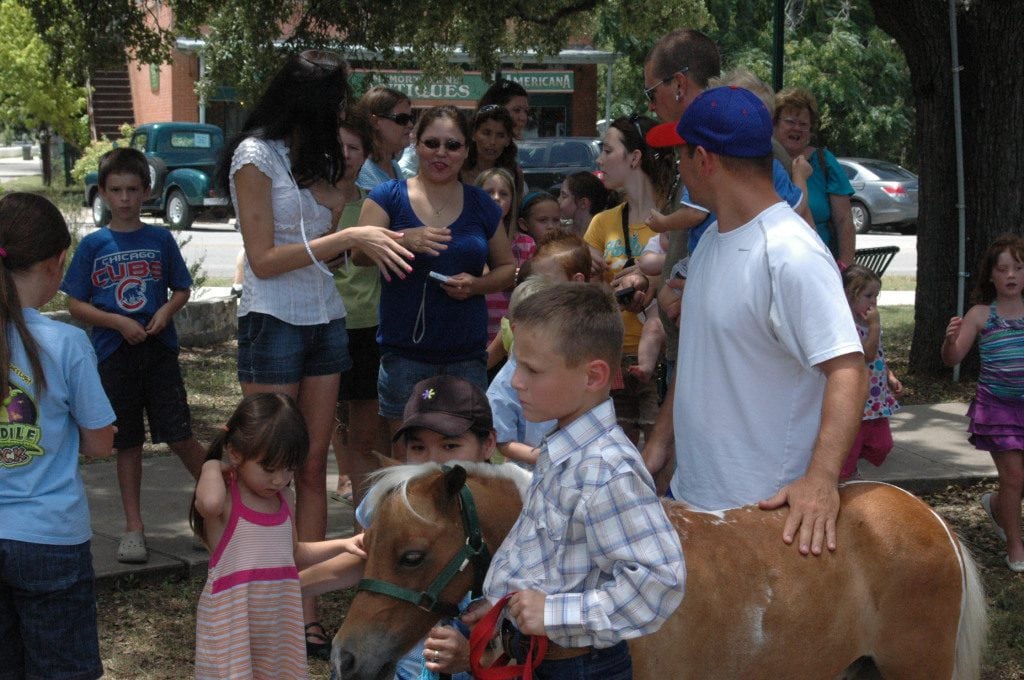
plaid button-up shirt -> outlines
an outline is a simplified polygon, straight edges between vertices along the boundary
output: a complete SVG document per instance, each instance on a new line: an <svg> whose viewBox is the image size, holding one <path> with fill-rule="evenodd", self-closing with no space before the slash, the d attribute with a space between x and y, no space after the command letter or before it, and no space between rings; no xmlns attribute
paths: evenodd
<svg viewBox="0 0 1024 680"><path fill-rule="evenodd" d="M512 591L531 589L546 593L544 623L549 639L565 647L593 646L601 648L656 631L682 600L685 575L684 561L678 535L669 522L637 451L618 425L610 398L545 439L526 495L522 513L494 557L484 585L484 592L492 602Z"/></svg>

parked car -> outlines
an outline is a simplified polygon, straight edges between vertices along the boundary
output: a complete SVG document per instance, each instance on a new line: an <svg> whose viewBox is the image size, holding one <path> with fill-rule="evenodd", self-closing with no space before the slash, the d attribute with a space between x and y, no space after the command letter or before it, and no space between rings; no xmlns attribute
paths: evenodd
<svg viewBox="0 0 1024 680"><path fill-rule="evenodd" d="M854 225L857 233L865 233L875 227L895 228L902 233L914 233L918 214L918 179L915 174L896 164L886 161L862 158L837 158L839 164L844 168L855 192L851 199L851 206Z"/></svg>
<svg viewBox="0 0 1024 680"><path fill-rule="evenodd" d="M601 147L600 139L585 137L543 137L526 139L517 142L518 150L518 161L523 171L528 190L548 190L557 189L566 176L582 171L595 171L597 167L597 160Z"/></svg>
<svg viewBox="0 0 1024 680"><path fill-rule="evenodd" d="M151 191L142 208L143 213L161 215L171 228L189 229L199 213L210 210L229 211L229 200L216 185L215 178L217 164L224 145L224 135L219 127L206 124L178 122L140 124L135 130L128 144L145 154L149 163ZM85 204L91 207L93 220L98 227L109 222L110 214L98 191L98 172L91 172L85 176Z"/></svg>

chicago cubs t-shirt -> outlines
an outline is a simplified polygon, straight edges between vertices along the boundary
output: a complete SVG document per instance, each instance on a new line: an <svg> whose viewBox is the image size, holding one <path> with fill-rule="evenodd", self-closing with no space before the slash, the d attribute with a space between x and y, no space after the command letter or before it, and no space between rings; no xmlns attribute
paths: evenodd
<svg viewBox="0 0 1024 680"><path fill-rule="evenodd" d="M176 291L190 288L192 279L172 233L166 229L146 224L140 229L129 232L119 232L104 228L87 235L79 244L60 289L72 297L91 304L101 310L129 317L146 326L158 309L168 301L168 290ZM94 326L91 337L98 361L106 359L122 344L123 336L116 330ZM157 337L171 349L177 350L179 344L173 320Z"/></svg>

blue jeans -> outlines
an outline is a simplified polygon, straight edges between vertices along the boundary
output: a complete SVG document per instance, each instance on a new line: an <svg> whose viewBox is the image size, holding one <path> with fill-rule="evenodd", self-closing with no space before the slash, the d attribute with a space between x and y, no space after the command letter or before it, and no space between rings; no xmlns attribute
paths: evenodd
<svg viewBox="0 0 1024 680"><path fill-rule="evenodd" d="M389 349L382 347L378 380L379 415L392 420L402 420L406 403L409 399L416 384L427 378L443 375L460 377L475 385L484 393L487 389L486 358L442 364L432 364L408 359Z"/></svg>
<svg viewBox="0 0 1024 680"><path fill-rule="evenodd" d="M631 657L627 643L623 641L611 647L600 649L592 649L589 653L567 659L551 661L542 661L534 671L533 676L536 680L632 680L633 676ZM517 658L517 663L523 663L525 657Z"/></svg>
<svg viewBox="0 0 1024 680"><path fill-rule="evenodd" d="M0 539L0 680L30 679L91 680L103 674L98 644L93 568L89 542L77 545L47 545Z"/></svg>

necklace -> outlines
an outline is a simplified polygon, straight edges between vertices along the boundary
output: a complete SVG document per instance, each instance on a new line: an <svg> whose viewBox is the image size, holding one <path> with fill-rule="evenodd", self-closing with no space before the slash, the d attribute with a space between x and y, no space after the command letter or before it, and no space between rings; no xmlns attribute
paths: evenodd
<svg viewBox="0 0 1024 680"><path fill-rule="evenodd" d="M430 209L435 217L439 216L448 209L455 195L450 193L447 199L440 208L435 208L434 205L426 191L424 191L424 197Z"/></svg>

